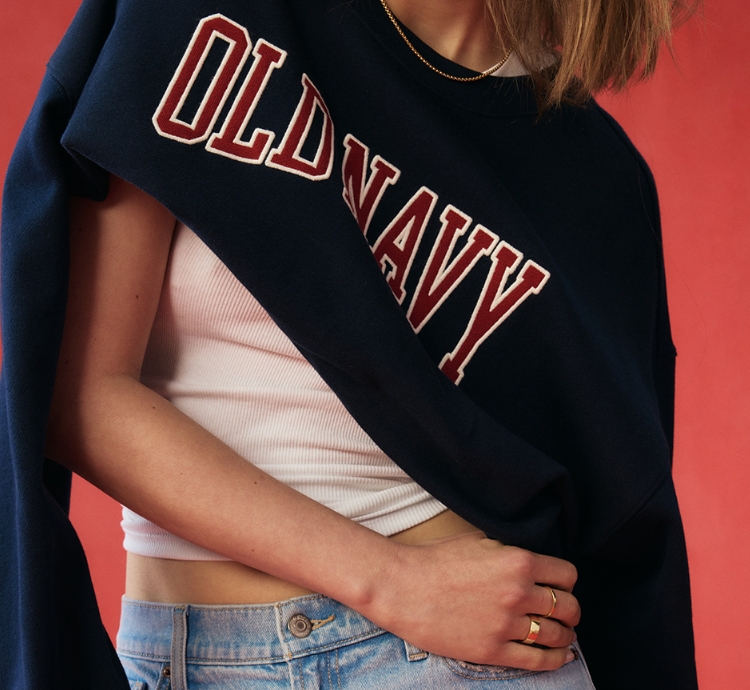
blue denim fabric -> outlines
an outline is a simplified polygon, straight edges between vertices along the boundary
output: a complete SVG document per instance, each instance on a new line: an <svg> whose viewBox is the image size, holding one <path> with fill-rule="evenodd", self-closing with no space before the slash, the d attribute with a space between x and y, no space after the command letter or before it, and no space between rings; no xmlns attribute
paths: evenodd
<svg viewBox="0 0 750 690"><path fill-rule="evenodd" d="M121 626L117 640L118 651L133 690L267 690L285 688L300 690L417 690L449 688L481 690L487 688L510 690L590 690L594 688L582 657L553 672L534 672L510 668L471 664L426 653L384 630L351 609L327 597L312 595L267 605L237 606L202 606L161 604L124 599ZM313 630L306 637L298 638L291 634L287 624L294 614L302 614L311 621Z"/></svg>

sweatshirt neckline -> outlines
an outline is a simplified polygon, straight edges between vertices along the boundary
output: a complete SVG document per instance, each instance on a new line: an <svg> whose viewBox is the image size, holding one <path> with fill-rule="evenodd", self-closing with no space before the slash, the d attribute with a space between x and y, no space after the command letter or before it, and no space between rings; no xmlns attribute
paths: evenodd
<svg viewBox="0 0 750 690"><path fill-rule="evenodd" d="M420 61L398 33L385 12L379 0L355 0L352 4L356 13L386 51L399 62L403 69L414 79L455 106L483 115L493 117L511 117L521 115L537 115L537 108L531 81L527 75L514 77L490 76L475 82L459 82L448 79L436 73ZM426 60L442 71L460 77L475 76L477 72L462 66L442 56L421 40L405 26L401 25L409 39Z"/></svg>

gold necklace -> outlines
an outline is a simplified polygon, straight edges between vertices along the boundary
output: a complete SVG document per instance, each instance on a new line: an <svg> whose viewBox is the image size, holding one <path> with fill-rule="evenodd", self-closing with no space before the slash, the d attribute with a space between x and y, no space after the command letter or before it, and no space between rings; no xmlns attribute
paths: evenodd
<svg viewBox="0 0 750 690"><path fill-rule="evenodd" d="M382 5L390 20L398 32L409 48L423 64L441 76L450 80L461 82L473 82L478 81L490 75L502 67L507 61L512 53L512 49L508 51L504 57L496 64L490 68L472 77L457 77L449 74L439 69L426 60L417 50L406 35L385 0L380 0Z"/></svg>

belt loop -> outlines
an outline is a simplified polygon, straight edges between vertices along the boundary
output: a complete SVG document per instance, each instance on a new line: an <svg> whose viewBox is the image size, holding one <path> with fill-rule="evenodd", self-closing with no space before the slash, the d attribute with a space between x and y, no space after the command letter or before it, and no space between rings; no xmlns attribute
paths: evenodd
<svg viewBox="0 0 750 690"><path fill-rule="evenodd" d="M186 650L188 627L188 605L182 605L173 607L172 621L173 625L170 668L170 686L171 690L187 690L186 663Z"/></svg>
<svg viewBox="0 0 750 690"><path fill-rule="evenodd" d="M416 647L405 640L404 642L407 659L409 662L420 661L426 659L430 654Z"/></svg>

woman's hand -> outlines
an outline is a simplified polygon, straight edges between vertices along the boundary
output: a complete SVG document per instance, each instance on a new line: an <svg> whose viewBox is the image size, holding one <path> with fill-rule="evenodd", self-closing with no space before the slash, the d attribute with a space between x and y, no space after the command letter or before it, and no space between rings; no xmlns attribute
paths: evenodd
<svg viewBox="0 0 750 690"><path fill-rule="evenodd" d="M572 660L573 656L568 647L576 639L572 627L579 622L580 608L571 591L577 578L576 568L569 562L504 545L477 532L417 546L395 545L393 559L371 601L359 609L374 621L423 650L476 663L508 666L534 670L553 670ZM545 648L519 644L530 633L530 615L536 614L541 619L537 643ZM544 585L553 587L557 599L552 618L546 618L553 607L553 596Z"/></svg>

